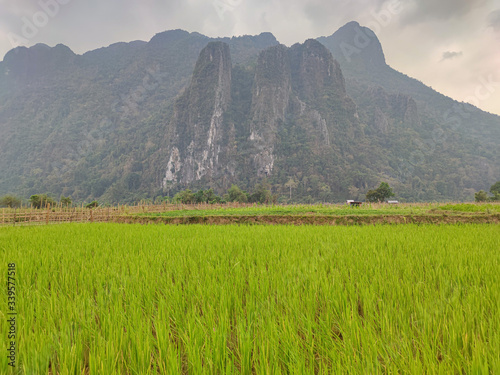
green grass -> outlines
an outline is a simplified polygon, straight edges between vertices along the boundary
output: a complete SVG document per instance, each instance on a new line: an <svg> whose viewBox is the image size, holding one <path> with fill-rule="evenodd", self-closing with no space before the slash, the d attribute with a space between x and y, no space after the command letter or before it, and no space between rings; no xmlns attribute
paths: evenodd
<svg viewBox="0 0 500 375"><path fill-rule="evenodd" d="M196 217L219 216L286 216L291 215L344 216L352 215L361 216L402 215L440 215L445 211L450 211L455 214L475 212L476 213L500 213L500 204L402 204L398 205L378 204L364 204L360 207L350 207L346 205L326 205L258 205L247 207L221 207L207 208L203 206L199 209L195 206L188 206L184 208L159 212L133 213L132 215L138 216L157 217Z"/></svg>
<svg viewBox="0 0 500 375"><path fill-rule="evenodd" d="M45 227L0 228L0 282L5 285L8 262L17 264L18 352L18 374L65 374L197 374L283 374L287 373L384 374L391 373L500 374L500 225L323 227L259 226L152 226L105 224L66 224ZM0 332L7 332L4 291ZM7 355L0 355L0 374L8 373ZM1 337L0 352L7 353L6 337Z"/></svg>
<svg viewBox="0 0 500 375"><path fill-rule="evenodd" d="M390 215L418 213L426 212L420 207L405 206L373 205L364 205L358 208L345 205L290 205L286 206L272 205L257 205L249 207L217 207L213 209L197 209L193 207L186 209L173 210L156 213L146 213L138 214L139 216L184 217L217 216L255 216L266 215L275 216L298 215L330 215L335 216L358 215Z"/></svg>
<svg viewBox="0 0 500 375"><path fill-rule="evenodd" d="M452 204L444 205L437 208L440 210L458 212L479 212L496 213L500 213L500 204L468 204L464 203L462 204Z"/></svg>

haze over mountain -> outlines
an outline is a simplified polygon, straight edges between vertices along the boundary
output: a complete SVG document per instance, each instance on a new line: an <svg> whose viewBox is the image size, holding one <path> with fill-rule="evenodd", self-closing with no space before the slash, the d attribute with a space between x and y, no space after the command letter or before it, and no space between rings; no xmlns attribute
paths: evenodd
<svg viewBox="0 0 500 375"><path fill-rule="evenodd" d="M483 92L479 101L475 94L477 89L484 86L482 81L491 77L494 82L500 82L500 49L496 48L500 39L500 3L496 0L319 0L312 1L292 0L285 1L207 0L174 1L154 0L137 1L133 0L88 0L82 1L60 0L2 0L0 8L0 61L10 49L20 45L29 47L41 42L51 46L61 43L67 45L76 53L80 54L120 41L148 40L160 30L180 29L199 32L210 37L248 35L256 35L263 31L272 32L280 42L288 46L304 41L312 36L328 35L352 19L372 29L382 42L388 63L394 68L420 80L458 101L470 102L484 110L500 115L500 91L497 83L493 92Z"/></svg>
<svg viewBox="0 0 500 375"><path fill-rule="evenodd" d="M20 47L10 51L0 64L0 194L11 193L26 196L42 192L70 195L76 200L98 199L111 202L122 202L172 193L183 188L213 188L220 193L235 183L248 190L265 177L273 187L273 192L285 196L289 193L285 185L292 178L297 184L293 199L303 201L361 199L366 191L384 181L388 181L401 198L412 200L471 200L475 191L488 187L500 178L500 117L483 112L468 104L458 103L388 66L380 43L372 31L352 21L332 35L289 47L280 44L272 34L227 38L210 38L197 33L174 30L158 34L148 42L119 43L80 55L61 45L52 48L40 44L30 48Z"/></svg>

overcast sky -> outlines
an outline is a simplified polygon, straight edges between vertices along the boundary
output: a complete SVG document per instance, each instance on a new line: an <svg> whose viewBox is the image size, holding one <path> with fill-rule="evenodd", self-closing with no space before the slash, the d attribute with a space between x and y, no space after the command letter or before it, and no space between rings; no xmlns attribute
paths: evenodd
<svg viewBox="0 0 500 375"><path fill-rule="evenodd" d="M487 111L500 114L500 0L254 0L0 0L0 58L16 44L29 46L42 42L51 46L63 43L79 54L120 41L148 40L158 32L179 28L215 37L272 32L281 43L288 45L308 39L332 34L345 23L354 20L376 32L383 46L388 64L400 71L459 101L469 101Z"/></svg>

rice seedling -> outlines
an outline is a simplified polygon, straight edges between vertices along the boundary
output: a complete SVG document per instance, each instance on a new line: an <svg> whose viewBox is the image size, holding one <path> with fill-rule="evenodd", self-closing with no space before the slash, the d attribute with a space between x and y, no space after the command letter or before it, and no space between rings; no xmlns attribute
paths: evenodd
<svg viewBox="0 0 500 375"><path fill-rule="evenodd" d="M319 227L261 226L144 226L94 223L36 227L0 228L1 283L6 283L7 263L15 263L17 268L17 368L10 368L5 355L0 356L0 374L170 374L391 373L461 373L500 374L500 225ZM0 351L7 353L6 303L2 303Z"/></svg>

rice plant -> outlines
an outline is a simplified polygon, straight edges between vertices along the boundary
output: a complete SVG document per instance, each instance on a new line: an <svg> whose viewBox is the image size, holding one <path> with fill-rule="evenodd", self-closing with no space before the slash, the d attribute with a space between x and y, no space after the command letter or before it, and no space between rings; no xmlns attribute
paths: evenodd
<svg viewBox="0 0 500 375"><path fill-rule="evenodd" d="M500 225L319 227L263 226L150 226L107 224L64 224L46 227L0 228L0 281L6 283L7 263L17 263L17 367L12 371L5 355L0 356L0 373L5 374L315 374L385 374L389 373L500 374ZM6 295L0 313L0 352L7 353Z"/></svg>

